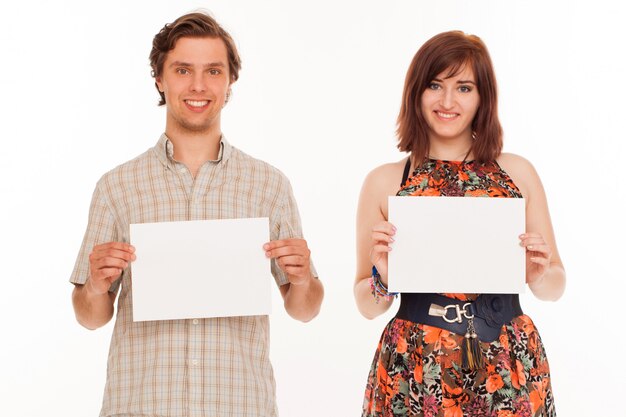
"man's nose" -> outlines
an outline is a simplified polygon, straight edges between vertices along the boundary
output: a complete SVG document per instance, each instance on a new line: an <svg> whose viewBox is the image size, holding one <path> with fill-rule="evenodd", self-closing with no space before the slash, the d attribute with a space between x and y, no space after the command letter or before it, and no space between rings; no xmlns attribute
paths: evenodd
<svg viewBox="0 0 626 417"><path fill-rule="evenodd" d="M191 88L193 90L191 91L202 92L206 91L207 86L206 77L204 73L202 72L196 72L193 76Z"/></svg>

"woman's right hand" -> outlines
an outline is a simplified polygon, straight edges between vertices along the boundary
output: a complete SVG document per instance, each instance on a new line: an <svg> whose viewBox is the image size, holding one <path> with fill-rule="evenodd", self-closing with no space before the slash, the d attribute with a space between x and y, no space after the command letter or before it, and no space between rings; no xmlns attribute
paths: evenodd
<svg viewBox="0 0 626 417"><path fill-rule="evenodd" d="M380 276L381 282L386 286L388 286L388 252L392 250L391 245L394 241L393 237L396 232L396 228L390 223L386 221L382 221L373 227L371 236L372 240L372 248L370 251L370 261L376 268Z"/></svg>

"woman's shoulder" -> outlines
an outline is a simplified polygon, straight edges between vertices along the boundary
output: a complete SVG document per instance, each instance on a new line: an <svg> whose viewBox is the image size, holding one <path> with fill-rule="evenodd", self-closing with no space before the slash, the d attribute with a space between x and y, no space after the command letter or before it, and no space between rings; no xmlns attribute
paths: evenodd
<svg viewBox="0 0 626 417"><path fill-rule="evenodd" d="M511 178L521 191L523 195L527 195L529 191L540 185L540 180L536 170L529 160L519 155L511 153L503 153L495 160L498 164Z"/></svg>
<svg viewBox="0 0 626 417"><path fill-rule="evenodd" d="M507 153L503 152L498 156L497 160L500 164L500 161L504 161L509 162L516 164L530 164L530 162L525 158L517 154L511 153Z"/></svg>
<svg viewBox="0 0 626 417"><path fill-rule="evenodd" d="M496 160L499 165L507 172L511 171L523 173L534 173L536 176L536 172L530 161L523 157L519 155L511 153L502 153Z"/></svg>
<svg viewBox="0 0 626 417"><path fill-rule="evenodd" d="M370 171L365 178L364 185L370 185L379 188L385 188L392 184L397 187L401 182L403 173L408 159L406 157L398 161L384 164L377 167Z"/></svg>
<svg viewBox="0 0 626 417"><path fill-rule="evenodd" d="M403 171L405 166L407 162L407 158L405 157L398 161L383 164L371 170L368 176L372 175L377 176L382 176L391 174L396 173L399 171Z"/></svg>
<svg viewBox="0 0 626 417"><path fill-rule="evenodd" d="M406 157L396 162L387 163L379 166L370 171L365 178L362 186L361 193L362 200L373 201L378 201L383 208L386 205L387 197L391 195L395 195L400 187L407 160Z"/></svg>

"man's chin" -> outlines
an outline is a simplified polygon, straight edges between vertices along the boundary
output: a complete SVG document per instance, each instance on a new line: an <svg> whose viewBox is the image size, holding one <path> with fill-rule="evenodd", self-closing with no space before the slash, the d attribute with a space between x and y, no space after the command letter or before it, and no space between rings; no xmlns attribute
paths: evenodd
<svg viewBox="0 0 626 417"><path fill-rule="evenodd" d="M212 123L205 123L197 124L185 122L180 124L180 129L190 133L197 134L205 133L210 131L212 126Z"/></svg>

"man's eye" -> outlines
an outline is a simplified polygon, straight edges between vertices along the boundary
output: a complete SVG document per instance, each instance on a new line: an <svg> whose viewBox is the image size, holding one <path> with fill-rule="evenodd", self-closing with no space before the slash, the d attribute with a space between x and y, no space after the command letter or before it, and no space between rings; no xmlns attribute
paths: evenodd
<svg viewBox="0 0 626 417"><path fill-rule="evenodd" d="M221 71L218 69L210 69L209 72L211 75L217 75L221 74Z"/></svg>
<svg viewBox="0 0 626 417"><path fill-rule="evenodd" d="M178 68L176 71L178 74L185 75L189 74L189 71L187 69L183 68Z"/></svg>

